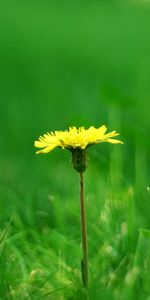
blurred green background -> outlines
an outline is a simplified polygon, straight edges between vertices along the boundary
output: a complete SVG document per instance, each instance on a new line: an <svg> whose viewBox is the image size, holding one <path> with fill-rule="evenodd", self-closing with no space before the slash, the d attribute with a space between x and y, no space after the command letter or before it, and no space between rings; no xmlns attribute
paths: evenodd
<svg viewBox="0 0 150 300"><path fill-rule="evenodd" d="M79 215L78 202L74 203L78 197L78 175L72 170L69 153L58 149L47 155L35 156L34 142L39 136L49 131L66 129L70 126L99 126L106 123L109 130L115 130L121 133L120 139L124 141L124 145L113 145L103 144L91 148L89 152L89 166L85 176L87 201L98 199L93 209L91 203L91 222L95 221L94 209L100 212L107 199L125 203L125 214L122 210L118 222L127 222L128 210L132 211L130 219L134 231L128 233L135 249L137 244L139 228L149 229L150 224L149 187L149 172L150 162L149 157L150 141L149 137L150 127L150 103L149 99L150 91L150 5L149 1L73 1L69 0L59 1L23 1L11 0L0 3L0 90L1 96L0 105L0 125L1 129L0 150L0 203L1 211L0 218L1 236L7 230L6 241L14 237L18 244L12 241L1 257L4 264L5 273L1 273L1 289L2 299L25 299L25 295L20 296L20 288L33 269L31 262L34 257L34 263L43 265L32 252L31 261L24 257L25 253L29 253L29 241L35 240L35 248L44 232L53 229L54 240L60 240L58 233L64 234L67 240L72 234L77 234L79 244L80 236L79 219L76 223L75 211ZM21 251L18 257L21 267L21 272L16 268L11 270L12 262L7 260L14 251ZM20 280L18 286L15 280L10 283L8 274L15 274ZM127 203L129 198L134 198L134 208L128 207ZM50 248L51 240L46 243L43 239L40 246ZM69 298L65 295L54 299L75 299L75 295ZM25 231L29 228L35 231L24 237ZM148 297L149 291L147 282L144 295ZM128 299L133 299L135 295L129 290ZM63 241L56 248L56 258L58 249L62 248ZM102 290L103 299L110 298L110 294L105 295ZM41 294L42 299L50 299L45 294ZM12 216L11 226L6 226ZM92 299L99 299L100 292ZM21 238L16 237L19 232L23 234ZM127 252L131 250L127 242ZM97 237L95 237L94 251L96 244ZM40 299L35 296L30 299ZM100 240L104 244L102 236ZM112 300L115 294L111 294Z"/></svg>

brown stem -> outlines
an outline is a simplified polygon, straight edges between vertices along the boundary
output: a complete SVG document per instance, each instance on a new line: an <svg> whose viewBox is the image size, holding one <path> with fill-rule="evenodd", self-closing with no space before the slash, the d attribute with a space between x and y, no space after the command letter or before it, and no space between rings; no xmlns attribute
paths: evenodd
<svg viewBox="0 0 150 300"><path fill-rule="evenodd" d="M83 258L81 261L81 265L82 279L84 287L87 288L88 286L88 251L87 236L86 219L86 213L84 203L84 183L83 172L81 172L80 175L80 196L81 214L81 226L82 240L82 244Z"/></svg>

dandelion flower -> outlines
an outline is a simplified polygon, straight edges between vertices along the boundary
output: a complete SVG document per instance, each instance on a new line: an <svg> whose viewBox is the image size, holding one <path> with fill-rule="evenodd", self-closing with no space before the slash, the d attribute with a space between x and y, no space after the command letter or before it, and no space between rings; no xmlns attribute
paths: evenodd
<svg viewBox="0 0 150 300"><path fill-rule="evenodd" d="M119 143L123 143L121 141L114 139L113 138L119 135L116 131L112 131L112 132L106 134L107 127L104 125L100 126L102 127L96 128L92 126L87 129L87 130L83 127L75 128L77 127L69 127L69 130L63 131L57 131L45 134L44 135L39 137L39 141L35 141L35 147L39 148L43 148L35 153L47 153L51 151L55 148L60 146L63 150L65 148L70 150L76 148L85 149L91 145L96 144L103 142L107 142L115 144Z"/></svg>
<svg viewBox="0 0 150 300"><path fill-rule="evenodd" d="M42 148L36 152L37 154L42 153L47 153L58 147L63 149L67 149L71 151L73 155L73 165L76 170L80 172L85 170L87 166L86 151L86 150L89 146L103 142L108 142L114 144L122 144L122 142L113 138L119 135L120 134L115 132L117 131L113 131L109 133L106 133L107 129L108 128L104 125L103 125L98 128L96 128L92 126L87 129L83 127L75 128L77 127L69 127L69 130L52 132L45 134L42 136L40 136L38 141L35 141L35 147L40 148ZM75 161L80 160L81 162L79 168L75 162Z"/></svg>
<svg viewBox="0 0 150 300"><path fill-rule="evenodd" d="M88 288L88 247L87 238L86 219L86 215L84 203L84 186L83 173L87 166L87 148L94 144L98 144L104 142L115 144L122 144L122 142L114 138L120 134L114 131L106 134L107 128L104 124L98 128L92 126L87 129L83 127L75 128L77 127L69 127L69 129L65 131L56 131L45 134L42 136L40 136L38 141L35 141L35 147L40 148L36 153L47 153L58 147L63 149L67 149L71 151L72 155L72 160L73 166L76 171L80 173L80 195L81 217L81 227L82 245L83 257L81 261L81 271L83 284L86 289Z"/></svg>

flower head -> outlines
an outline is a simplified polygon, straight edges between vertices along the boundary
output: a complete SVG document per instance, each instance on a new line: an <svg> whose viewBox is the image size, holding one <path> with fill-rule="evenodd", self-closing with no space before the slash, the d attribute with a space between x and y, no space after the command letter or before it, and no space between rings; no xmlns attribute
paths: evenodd
<svg viewBox="0 0 150 300"><path fill-rule="evenodd" d="M35 147L40 148L42 149L40 150L39 150L35 153L47 153L53 150L54 148L59 147L63 149L68 149L72 151L72 150L77 148L80 149L85 149L90 146L94 144L97 144L103 142L107 142L115 144L121 143L122 145L122 142L113 138L119 135L120 134L115 132L117 131L113 131L111 132L106 134L107 127L104 125L100 126L102 127L96 128L92 126L87 129L83 127L75 128L77 127L69 127L69 130L63 131L57 131L45 134L42 136L40 136L38 141L35 141Z"/></svg>
<svg viewBox="0 0 150 300"><path fill-rule="evenodd" d="M107 142L115 144L121 143L122 145L122 142L113 138L119 135L116 131L112 131L112 132L106 134L107 127L104 125L100 126L102 127L96 128L92 126L87 129L83 127L76 128L75 126L69 128L69 130L63 131L57 131L45 134L42 136L40 136L38 141L35 141L35 147L40 148L42 148L35 153L47 153L53 150L54 148L59 147L63 149L67 149L71 151L72 153L72 161L74 169L79 172L83 172L86 170L87 166L87 155L86 150L89 146L103 142Z"/></svg>

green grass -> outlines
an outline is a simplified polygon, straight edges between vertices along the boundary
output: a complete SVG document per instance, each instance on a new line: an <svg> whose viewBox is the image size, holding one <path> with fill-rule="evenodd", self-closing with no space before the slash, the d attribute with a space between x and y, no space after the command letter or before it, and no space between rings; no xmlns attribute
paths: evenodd
<svg viewBox="0 0 150 300"><path fill-rule="evenodd" d="M61 164L62 170L59 176L59 180L51 175L51 180L43 184L37 183L36 189L31 182L25 189L29 191L26 195L24 186L20 192L20 185L7 188L7 192L11 198L12 203L5 203L6 210L12 218L9 223L9 217L5 218L5 222L1 228L0 257L1 299L12 299L16 300L35 299L85 299L80 272L81 250L80 223L80 213L78 183L78 175L68 162L65 169L66 162ZM136 299L148 299L150 278L149 271L150 231L145 229L147 225L143 212L138 209L138 196L133 186L119 189L119 194L112 191L108 181L99 175L91 161L85 176L87 220L88 230L90 277L89 295L91 299ZM51 181L60 186L60 192L51 192ZM143 202L148 200L149 195L147 190L142 196ZM36 163L31 166L34 175ZM68 180L63 182L64 175ZM15 205L15 211L11 208ZM62 150L62 159L64 154Z"/></svg>

